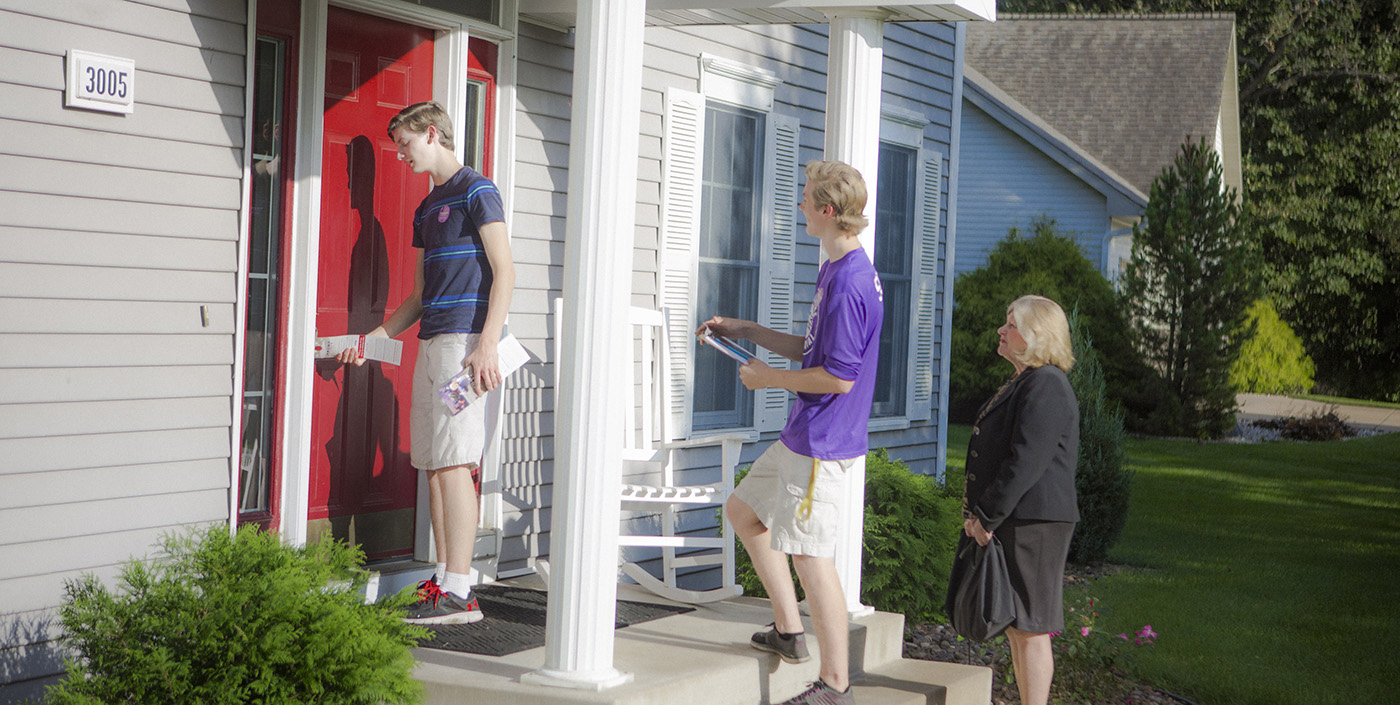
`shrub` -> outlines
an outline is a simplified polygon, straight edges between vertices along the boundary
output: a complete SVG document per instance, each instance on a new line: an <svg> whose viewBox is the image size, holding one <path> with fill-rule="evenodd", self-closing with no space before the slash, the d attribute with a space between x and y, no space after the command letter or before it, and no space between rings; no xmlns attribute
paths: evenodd
<svg viewBox="0 0 1400 705"><path fill-rule="evenodd" d="M1246 330L1253 329L1253 334L1246 339L1229 373L1230 382L1238 391L1269 394L1309 393L1314 385L1315 364L1305 350L1301 340L1279 316L1273 305L1264 299L1252 303L1246 314Z"/></svg>
<svg viewBox="0 0 1400 705"><path fill-rule="evenodd" d="M1089 334L1080 323L1078 311L1074 310L1070 317L1072 343L1076 362L1069 377L1078 401L1080 417L1079 449L1075 480L1081 517L1071 543L1069 558L1075 562L1099 562L1105 560L1108 551L1119 539L1127 521L1132 475L1123 462L1123 413L1108 405L1105 380L1096 356L1092 355L1093 342Z"/></svg>
<svg viewBox="0 0 1400 705"><path fill-rule="evenodd" d="M914 473L903 463L889 458L886 450L879 449L867 455L861 601L879 610L904 614L908 621L931 621L941 615L955 546L961 527L961 487L953 488L930 477ZM746 551L740 542L736 558L736 581L743 586L747 596L767 597ZM748 472L746 468L738 472L740 478ZM803 596L798 584L799 600Z"/></svg>
<svg viewBox="0 0 1400 705"><path fill-rule="evenodd" d="M1307 417L1291 417L1276 419L1262 419L1251 422L1257 427L1274 430L1284 439L1300 441L1326 441L1339 440L1356 435L1356 430L1346 424L1333 410L1325 413L1315 412Z"/></svg>
<svg viewBox="0 0 1400 705"><path fill-rule="evenodd" d="M956 422L971 422L978 408L1010 374L1010 365L996 354L997 328L1005 322L1006 308L1016 297L1037 293L1057 301L1066 310L1079 309L1082 325L1091 333L1097 347L1095 352L1104 370L1112 405L1124 407L1129 424L1136 428L1158 404L1155 393L1141 382L1152 377L1131 345L1130 328L1111 285L1081 251L1073 239L1057 230L1053 220L1037 219L1026 232L1013 227L1006 238L995 246L984 267L957 277L950 349L950 417Z"/></svg>
<svg viewBox="0 0 1400 705"><path fill-rule="evenodd" d="M66 679L48 691L49 702L61 705L72 703L408 703L420 700L420 685L410 677L415 662L410 649L427 632L402 622L398 611L413 599L410 590L376 604L365 604L362 596L352 588L362 556L357 549L331 539L303 548L283 547L277 537L245 525L232 537L225 525L214 525L201 534L164 538L165 558L149 563L133 560L125 566L119 578L121 594L110 592L91 574L68 584L61 614L67 641L81 657L68 662Z"/></svg>
<svg viewBox="0 0 1400 705"><path fill-rule="evenodd" d="M930 621L941 615L958 535L961 530L961 489L954 495L949 488L930 477L914 473L903 463L889 458L886 449L878 449L867 456L861 602L882 611L904 614L908 621Z"/></svg>
<svg viewBox="0 0 1400 705"><path fill-rule="evenodd" d="M1065 631L1052 634L1052 647L1055 659L1054 689L1056 694L1061 696L1068 702L1117 702L1121 687L1117 679L1130 656L1139 649L1152 649L1158 635L1149 624L1136 631L1131 637L1125 633L1113 635L1100 631L1096 626L1102 607L1092 596L1084 595L1067 601L1065 617Z"/></svg>

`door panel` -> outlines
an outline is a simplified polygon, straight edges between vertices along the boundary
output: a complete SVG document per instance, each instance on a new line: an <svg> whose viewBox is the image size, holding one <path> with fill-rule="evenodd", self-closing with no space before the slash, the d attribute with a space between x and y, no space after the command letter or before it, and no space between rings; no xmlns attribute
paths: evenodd
<svg viewBox="0 0 1400 705"><path fill-rule="evenodd" d="M316 322L318 335L367 332L378 326L413 290L415 256L410 216L431 187L427 176L415 176L398 161L395 146L385 131L388 121L404 106L432 98L433 35L432 31L334 7L329 11L324 124L320 247ZM412 554L417 473L409 463L408 413L417 340L417 326L398 337L405 343L401 366L368 361L362 368L319 361L314 393L309 526L312 539L324 533L360 544L371 560Z"/></svg>

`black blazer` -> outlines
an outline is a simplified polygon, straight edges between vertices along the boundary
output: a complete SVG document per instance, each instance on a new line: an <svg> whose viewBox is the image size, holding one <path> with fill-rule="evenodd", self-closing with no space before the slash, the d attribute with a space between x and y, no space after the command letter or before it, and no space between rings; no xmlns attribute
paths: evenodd
<svg viewBox="0 0 1400 705"><path fill-rule="evenodd" d="M1006 519L1073 522L1079 519L1074 476L1078 453L1079 419L1077 400L1064 371L1049 364L1021 372L981 415L968 446L966 485L967 509L979 518L985 529L994 532Z"/></svg>

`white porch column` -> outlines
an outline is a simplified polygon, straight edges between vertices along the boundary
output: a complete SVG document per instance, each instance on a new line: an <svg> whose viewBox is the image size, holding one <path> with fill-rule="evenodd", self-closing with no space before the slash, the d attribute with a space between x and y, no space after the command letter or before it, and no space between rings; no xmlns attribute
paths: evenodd
<svg viewBox="0 0 1400 705"><path fill-rule="evenodd" d="M865 214L871 223L860 236L861 244L873 261L874 255L876 199L882 90L884 13L877 11L845 11L830 15L828 73L825 136L825 159L843 161L855 167L865 179L868 195ZM861 461L847 475L848 488L842 514L844 525L837 542L835 561L851 614L865 614L873 610L860 602L865 464Z"/></svg>
<svg viewBox="0 0 1400 705"><path fill-rule="evenodd" d="M624 397L629 387L624 362L630 340L628 318L636 192L645 0L578 0L566 233L563 322L556 409L556 449L545 664L522 681L590 690L610 688L632 679L613 667Z"/></svg>

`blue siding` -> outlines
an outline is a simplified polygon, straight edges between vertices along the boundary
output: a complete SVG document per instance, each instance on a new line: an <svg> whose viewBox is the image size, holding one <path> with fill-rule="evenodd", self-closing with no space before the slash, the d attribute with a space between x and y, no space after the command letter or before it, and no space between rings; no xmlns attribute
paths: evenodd
<svg viewBox="0 0 1400 705"><path fill-rule="evenodd" d="M963 101L960 169L959 180L957 237L954 268L956 274L978 269L986 263L988 253L1014 227L1025 228L1034 218L1047 217L1055 220L1060 231L1073 235L1087 258L1102 270L1104 239L1110 226L1106 197L968 101Z"/></svg>

